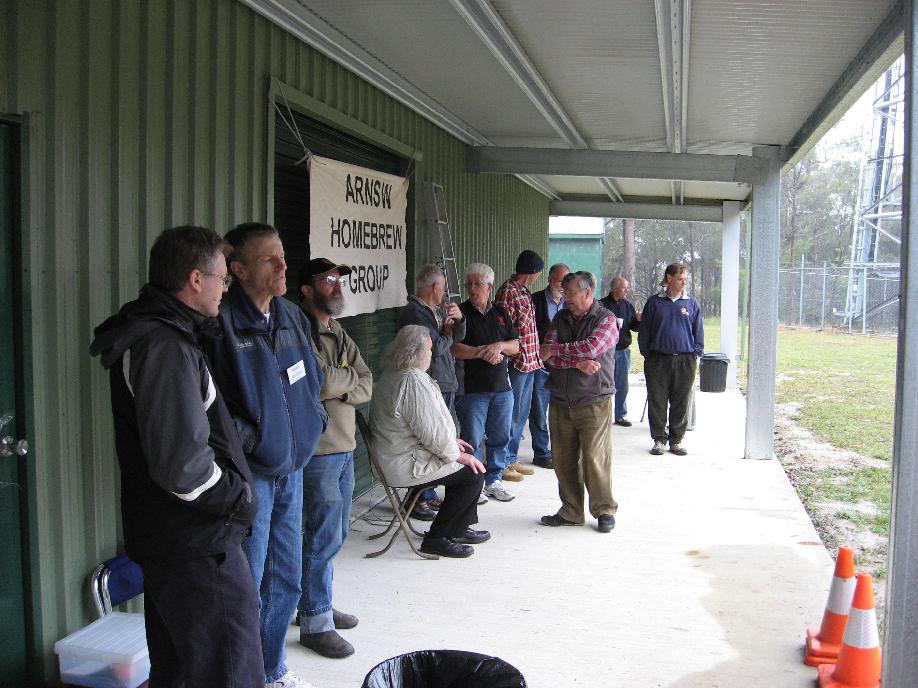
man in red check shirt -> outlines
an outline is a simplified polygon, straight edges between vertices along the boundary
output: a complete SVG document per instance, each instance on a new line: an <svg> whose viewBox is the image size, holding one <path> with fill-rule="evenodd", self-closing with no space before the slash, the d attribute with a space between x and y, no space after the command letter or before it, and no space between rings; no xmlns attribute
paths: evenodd
<svg viewBox="0 0 918 688"><path fill-rule="evenodd" d="M584 486L589 496L589 511L598 521L598 531L606 533L613 529L618 505L612 494L612 434L614 391L614 357L618 334L616 317L593 298L597 279L589 272L574 272L561 281L566 307L558 312L540 349L540 357L547 362L550 374L547 386L550 392L549 421L554 467L558 481L562 506L556 514L543 516L540 523L549 526L571 526L584 524Z"/></svg>
<svg viewBox="0 0 918 688"><path fill-rule="evenodd" d="M534 250L523 250L517 258L515 273L501 285L493 301L506 312L519 338L519 353L512 357L509 374L514 399L510 440L508 447L507 467L502 479L517 482L522 480L524 475L531 475L535 471L529 466L524 466L519 462L518 453L521 437L530 414L531 398L535 373L544 367L539 356L539 340L532 297L528 287L537 280L544 266L543 260Z"/></svg>

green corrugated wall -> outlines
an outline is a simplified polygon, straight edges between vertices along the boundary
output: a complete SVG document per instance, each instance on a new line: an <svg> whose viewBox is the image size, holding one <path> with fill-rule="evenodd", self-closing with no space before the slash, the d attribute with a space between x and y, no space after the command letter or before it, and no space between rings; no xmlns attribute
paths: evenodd
<svg viewBox="0 0 918 688"><path fill-rule="evenodd" d="M30 498L36 527L37 635L46 668L52 666L51 644L89 620L83 584L88 570L118 547L118 475L114 456L106 373L87 353L94 326L134 295L145 278L147 250L161 228L182 223L204 224L222 231L243 220L268 218L268 84L271 77L423 153L414 180L431 179L445 186L460 264L474 259L489 262L499 276L508 274L518 251L525 247L547 254L548 200L513 177L465 174L463 144L234 0L90 0L74 1L6 0L0 30L0 113L25 115L28 128L24 154L23 277L28 293L27 339L31 361L31 426L35 482ZM422 195L416 194L415 218L423 218Z"/></svg>

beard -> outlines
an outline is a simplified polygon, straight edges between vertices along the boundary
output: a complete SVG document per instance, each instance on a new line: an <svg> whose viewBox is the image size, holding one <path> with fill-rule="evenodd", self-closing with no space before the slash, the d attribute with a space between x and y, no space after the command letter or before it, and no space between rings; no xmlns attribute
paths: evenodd
<svg viewBox="0 0 918 688"><path fill-rule="evenodd" d="M336 317L342 313L344 308L344 299L343 294L336 294L326 297L318 292L315 292L315 300L317 308L322 310L332 317Z"/></svg>

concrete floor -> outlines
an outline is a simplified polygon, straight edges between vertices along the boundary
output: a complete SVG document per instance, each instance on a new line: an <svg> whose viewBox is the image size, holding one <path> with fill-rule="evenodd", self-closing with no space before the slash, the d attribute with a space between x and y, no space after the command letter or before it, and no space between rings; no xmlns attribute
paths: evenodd
<svg viewBox="0 0 918 688"><path fill-rule="evenodd" d="M590 517L585 527L552 529L537 525L540 515L554 513L559 506L554 472L536 468L537 474L511 487L518 497L510 503L491 502L479 508L480 524L494 535L470 559L426 561L415 557L402 538L381 558L365 559L363 555L380 547L365 537L378 529L364 520L355 520L347 543L335 562L335 607L360 616L358 628L342 632L358 649L345 660L325 659L298 645L298 628L288 634L288 667L321 688L359 687L366 673L384 658L419 649L452 648L497 655L520 669L531 688L559 688L564 686L706 688L749 686L811 687L817 672L801 663L801 647L805 626L820 623L833 565L778 461L743 461L744 401L739 393L697 394L697 427L686 436L687 457L651 457L648 424L638 422L645 392L635 378L630 396L632 428L615 427L614 492L620 504L615 531L601 535ZM369 519L392 514L379 505L366 514ZM524 460L531 460L531 448L525 443Z"/></svg>

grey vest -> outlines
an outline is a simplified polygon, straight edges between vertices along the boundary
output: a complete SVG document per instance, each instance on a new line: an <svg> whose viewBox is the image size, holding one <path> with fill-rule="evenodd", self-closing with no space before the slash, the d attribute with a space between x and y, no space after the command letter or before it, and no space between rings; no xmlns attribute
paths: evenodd
<svg viewBox="0 0 918 688"><path fill-rule="evenodd" d="M575 368L559 368L549 365L550 378L546 386L551 391L551 402L573 407L594 404L615 393L614 380L614 362L615 346L599 356L600 369L595 375L588 375ZM553 321L559 343L569 343L587 338L605 318L612 316L611 312L601 305L599 301L595 301L589 310L577 320L568 309L560 310Z"/></svg>

